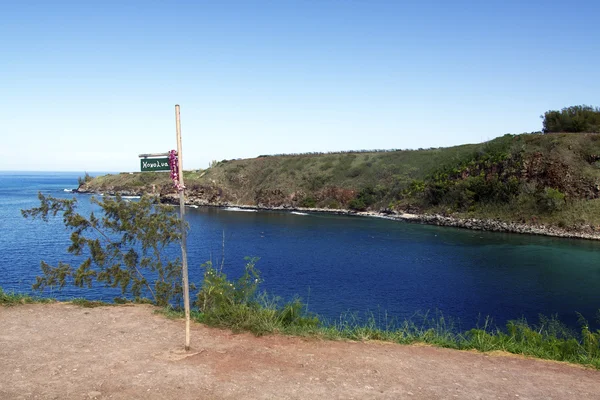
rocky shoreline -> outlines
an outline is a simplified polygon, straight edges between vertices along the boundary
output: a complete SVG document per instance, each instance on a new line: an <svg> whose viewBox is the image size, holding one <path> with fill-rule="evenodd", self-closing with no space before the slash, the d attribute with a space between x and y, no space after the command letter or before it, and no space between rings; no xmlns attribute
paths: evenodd
<svg viewBox="0 0 600 400"><path fill-rule="evenodd" d="M460 218L440 215L416 214L410 214L388 210L363 212L343 209L309 208L286 206L273 207L258 205L250 205L236 204L227 202L211 203L199 197L189 196L186 200L186 205L194 207L208 207L223 208L234 207L247 210L268 211L292 211L310 213L324 213L338 215L344 215L370 217L414 223L461 228L473 230L523 234L592 240L600 240L600 232L595 231L591 228L587 231L571 231L552 226L538 225L533 225L495 220L468 218ZM179 204L179 198L174 194L159 197L162 203ZM120 191L119 194L125 196L136 196L144 194L133 191ZM92 191L75 190L75 193L100 194ZM109 192L109 196L116 193Z"/></svg>

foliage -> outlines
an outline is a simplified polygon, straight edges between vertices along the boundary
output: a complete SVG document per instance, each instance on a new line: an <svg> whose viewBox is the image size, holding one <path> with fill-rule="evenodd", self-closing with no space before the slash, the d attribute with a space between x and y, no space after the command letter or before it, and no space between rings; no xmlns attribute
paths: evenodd
<svg viewBox="0 0 600 400"><path fill-rule="evenodd" d="M247 257L243 275L236 281L230 281L221 269L216 269L211 262L203 263L204 273L204 280L197 297L196 305L201 312L196 318L202 322L217 326L230 328L237 331L247 330L260 334L282 331L291 326L314 327L318 324L318 318L312 316L305 312L303 304L298 299L282 304L280 299L270 297L265 293L259 293L258 288L261 281L259 271L254 267L258 259Z"/></svg>
<svg viewBox="0 0 600 400"><path fill-rule="evenodd" d="M364 211L367 209L367 205L365 204L363 200L356 198L354 199L353 199L349 202L348 206L350 210L359 211Z"/></svg>
<svg viewBox="0 0 600 400"><path fill-rule="evenodd" d="M315 208L316 206L316 200L315 198L311 196L307 196L307 197L302 198L299 204L300 207L307 208Z"/></svg>
<svg viewBox="0 0 600 400"><path fill-rule="evenodd" d="M92 212L87 216L77 213L77 199L58 199L38 193L41 206L27 210L22 210L23 216L48 221L49 217L55 217L60 214L66 227L71 231L69 253L84 259L78 267L60 261L56 267L41 261L43 276L37 277L34 289L42 290L48 287L62 288L68 283L81 287L91 287L96 282L112 287L119 287L123 294L129 293L136 298L150 296L154 303L165 306L181 294L181 266L179 260L164 260L164 251L169 245L180 240L180 220L172 207L159 204L156 198L144 195L138 202L126 202L119 196L112 198L107 196L100 201L93 197L91 202L101 208L102 216L98 217Z"/></svg>
<svg viewBox="0 0 600 400"><path fill-rule="evenodd" d="M83 308L94 308L108 306L112 306L119 303L112 304L114 303L109 303L101 301L93 300L88 300L84 298L75 298L70 301L72 304L77 305Z"/></svg>
<svg viewBox="0 0 600 400"><path fill-rule="evenodd" d="M27 295L15 293L13 292L9 293L0 288L0 306L11 306L23 304L40 303L45 303L52 302L55 300L44 298L40 298L34 297Z"/></svg>
<svg viewBox="0 0 600 400"><path fill-rule="evenodd" d="M245 257L247 262L244 269L244 274L234 283L228 280L226 274L222 272L222 269L215 269L211 261L205 263L201 266L205 269L203 283L198 294L197 305L202 312L214 311L235 304L246 304L252 301L256 293L259 283L259 272L255 267L258 258L253 258Z"/></svg>
<svg viewBox="0 0 600 400"><path fill-rule="evenodd" d="M488 203L500 203L509 201L518 194L519 186L518 175L521 169L522 157L520 153L511 153L510 148L513 139L512 135L505 135L504 137L489 143L484 147L451 167L440 168L424 180L414 180L403 192L403 196L412 196L420 200L422 207L443 205L452 210L466 210L477 204Z"/></svg>
<svg viewBox="0 0 600 400"><path fill-rule="evenodd" d="M560 111L554 110L547 111L541 118L543 118L543 133L560 132L593 132L600 133L600 108L584 105L578 105L564 108Z"/></svg>
<svg viewBox="0 0 600 400"><path fill-rule="evenodd" d="M327 182L328 181L328 177L323 175L309 175L303 177L303 182L307 189L314 192L314 191L318 190L324 186Z"/></svg>
<svg viewBox="0 0 600 400"><path fill-rule="evenodd" d="M348 206L351 210L362 211L366 210L369 207L385 198L386 192L386 188L381 186L377 187L370 186L366 186L359 191L354 199L349 202Z"/></svg>
<svg viewBox="0 0 600 400"><path fill-rule="evenodd" d="M85 184L93 180L93 178L86 172L85 171L84 177L78 177L78 187L80 187Z"/></svg>
<svg viewBox="0 0 600 400"><path fill-rule="evenodd" d="M540 207L543 211L551 213L563 209L565 205L565 194L561 192L557 189L547 187L539 193L538 199L538 203Z"/></svg>

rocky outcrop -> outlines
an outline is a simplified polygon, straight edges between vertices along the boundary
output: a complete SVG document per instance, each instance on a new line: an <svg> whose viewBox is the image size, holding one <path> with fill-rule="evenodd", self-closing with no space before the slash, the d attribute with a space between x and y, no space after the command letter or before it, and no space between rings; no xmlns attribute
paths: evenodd
<svg viewBox="0 0 600 400"><path fill-rule="evenodd" d="M582 227L581 230L573 231L550 226L540 225L533 225L495 220L475 219L466 219L437 215L396 214L366 213L359 213L361 214L390 219L433 225L453 227L484 231L516 233L523 234L532 234L558 237L600 240L600 229L589 226Z"/></svg>

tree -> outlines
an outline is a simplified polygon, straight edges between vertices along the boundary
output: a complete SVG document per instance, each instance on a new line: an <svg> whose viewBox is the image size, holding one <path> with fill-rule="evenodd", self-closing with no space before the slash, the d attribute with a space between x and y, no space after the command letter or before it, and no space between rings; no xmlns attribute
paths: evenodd
<svg viewBox="0 0 600 400"><path fill-rule="evenodd" d="M593 132L600 133L600 108L582 105L564 108L560 111L554 110L549 110L541 117L543 120L543 133L560 132Z"/></svg>
<svg viewBox="0 0 600 400"><path fill-rule="evenodd" d="M85 172L84 177L78 177L78 186L79 188L83 185L89 182L93 179L87 172Z"/></svg>
<svg viewBox="0 0 600 400"><path fill-rule="evenodd" d="M47 222L50 217L62 216L64 225L71 231L69 253L84 258L78 267L60 261L56 267L41 261L42 276L37 277L34 289L41 290L47 287L63 288L67 283L80 287L91 287L95 283L100 283L110 287L119 287L124 295L129 294L137 299L150 298L156 305L167 306L171 301L180 300L182 291L181 276L181 264L179 258L170 261L165 255L166 247L181 239L181 222L173 207L160 204L157 198L145 195L137 202L127 202L118 195L114 198L104 197L101 202L92 196L91 202L101 208L102 214L99 218L92 212L87 216L77 213L77 199L60 199L38 193L41 206L22 211L22 215L26 218L40 219Z"/></svg>

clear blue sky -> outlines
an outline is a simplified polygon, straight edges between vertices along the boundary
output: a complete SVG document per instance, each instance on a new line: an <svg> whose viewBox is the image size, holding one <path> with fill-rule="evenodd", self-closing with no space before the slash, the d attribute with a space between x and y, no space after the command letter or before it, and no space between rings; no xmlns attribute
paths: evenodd
<svg viewBox="0 0 600 400"><path fill-rule="evenodd" d="M364 0L248 1L38 1L2 1L0 5L0 170L138 171L140 152L163 152L175 148L174 104L181 104L185 169L206 168L210 160L253 157L262 154L359 149L436 147L484 141L505 134L541 130L540 113L576 104L600 105L600 1L388 1Z"/></svg>

